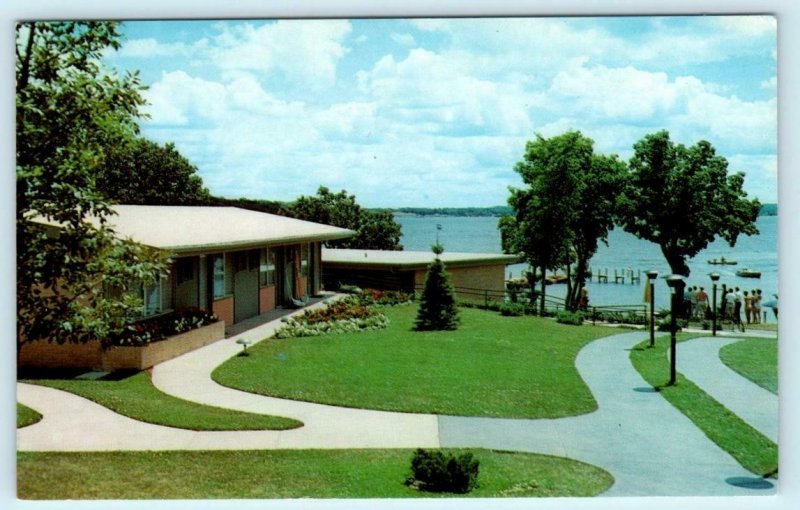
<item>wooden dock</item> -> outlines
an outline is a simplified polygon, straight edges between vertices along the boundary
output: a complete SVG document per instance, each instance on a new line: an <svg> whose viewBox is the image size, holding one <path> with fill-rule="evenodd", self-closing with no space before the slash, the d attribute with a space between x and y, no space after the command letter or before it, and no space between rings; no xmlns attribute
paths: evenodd
<svg viewBox="0 0 800 510"><path fill-rule="evenodd" d="M597 270L590 269L592 276L589 280L596 278L597 283L608 283L623 284L627 283L632 284L636 284L641 283L641 270L639 269L634 272L633 268L619 269L613 269L613 277L609 276L610 270L607 268Z"/></svg>

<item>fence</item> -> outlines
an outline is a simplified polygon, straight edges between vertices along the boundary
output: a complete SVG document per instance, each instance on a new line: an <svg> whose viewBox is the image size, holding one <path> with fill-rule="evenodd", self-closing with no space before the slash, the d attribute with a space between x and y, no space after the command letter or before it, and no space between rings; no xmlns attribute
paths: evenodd
<svg viewBox="0 0 800 510"><path fill-rule="evenodd" d="M514 302L523 304L527 313L538 314L541 296L537 293L531 299L531 289L527 287L506 289L502 290L460 286L454 286L454 291L458 300L466 304L477 305L488 309L497 308L503 303ZM586 317L594 324L599 321L615 323L646 324L648 319L647 306L643 304L625 305L616 305L593 306L583 311ZM365 275L359 275L357 281L347 282L366 288L371 288L387 290L402 290L420 293L423 288L423 284L414 284L410 281L402 282L394 278L387 279L372 277ZM545 294L545 315L551 315L567 309L566 300L559 297Z"/></svg>

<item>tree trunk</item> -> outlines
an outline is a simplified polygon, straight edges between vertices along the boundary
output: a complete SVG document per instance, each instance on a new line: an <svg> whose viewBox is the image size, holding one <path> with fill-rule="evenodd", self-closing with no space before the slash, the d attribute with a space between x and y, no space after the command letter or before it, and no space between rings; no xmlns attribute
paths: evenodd
<svg viewBox="0 0 800 510"><path fill-rule="evenodd" d="M685 257L676 250L662 244L661 249L671 269L672 274L677 274L686 277L690 276L690 270L685 260Z"/></svg>
<svg viewBox="0 0 800 510"><path fill-rule="evenodd" d="M571 276L571 262L567 261L566 267L567 285L567 290L565 298L565 308L571 311L574 311L576 307L573 306L573 302L575 291L575 287L573 284Z"/></svg>
<svg viewBox="0 0 800 510"><path fill-rule="evenodd" d="M541 276L541 285L540 308L540 316L544 317L545 313L545 305L546 283L546 268L544 265L540 268L542 269Z"/></svg>

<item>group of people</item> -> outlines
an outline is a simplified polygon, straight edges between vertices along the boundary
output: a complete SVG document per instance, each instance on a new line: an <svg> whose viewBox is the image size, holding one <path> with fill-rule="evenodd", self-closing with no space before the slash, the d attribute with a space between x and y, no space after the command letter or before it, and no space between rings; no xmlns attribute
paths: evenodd
<svg viewBox="0 0 800 510"><path fill-rule="evenodd" d="M718 311L721 321L730 320L734 329L738 327L741 331L745 331L745 324L761 324L762 298L762 291L758 288L750 291L743 291L738 287L728 287L723 283ZM684 310L686 318L705 319L710 317L709 297L704 287L686 286L684 292ZM742 311L744 311L744 322L742 318Z"/></svg>

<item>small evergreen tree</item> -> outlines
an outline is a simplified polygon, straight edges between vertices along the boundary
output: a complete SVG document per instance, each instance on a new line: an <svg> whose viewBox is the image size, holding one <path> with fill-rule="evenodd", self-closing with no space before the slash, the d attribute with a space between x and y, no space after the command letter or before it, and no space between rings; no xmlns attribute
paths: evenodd
<svg viewBox="0 0 800 510"><path fill-rule="evenodd" d="M449 275L445 272L445 267L439 256L443 251L441 244L437 244L432 247L436 257L428 269L420 301L420 305L416 320L415 327L416 331L433 330L454 330L458 328L459 318L455 303L454 292L449 280Z"/></svg>

